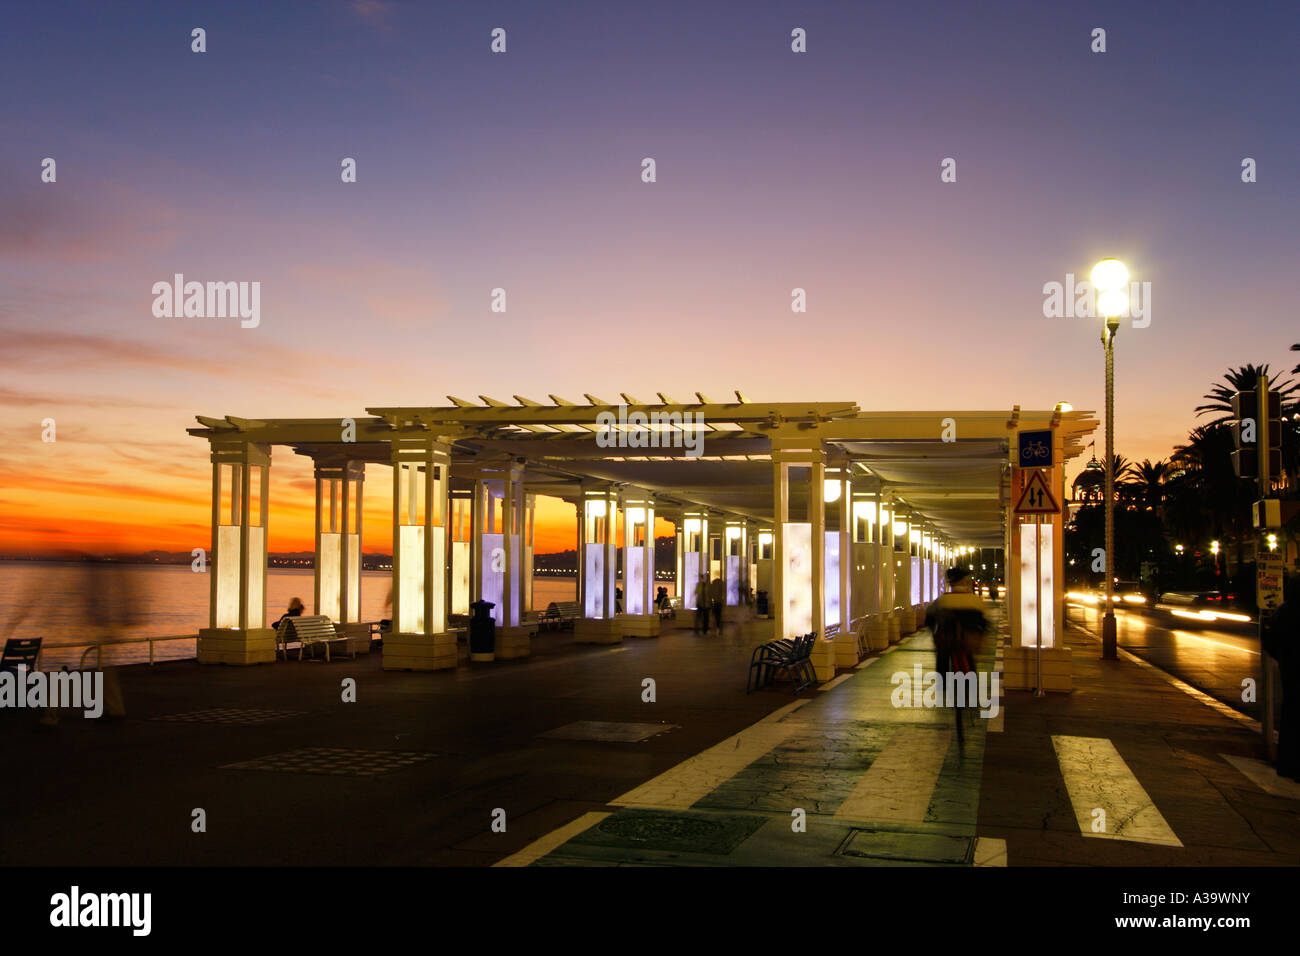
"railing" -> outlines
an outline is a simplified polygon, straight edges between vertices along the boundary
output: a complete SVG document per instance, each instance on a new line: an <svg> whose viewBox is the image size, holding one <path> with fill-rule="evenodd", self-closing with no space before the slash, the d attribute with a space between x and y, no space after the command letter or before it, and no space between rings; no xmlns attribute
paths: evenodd
<svg viewBox="0 0 1300 956"><path fill-rule="evenodd" d="M197 635L178 635L172 636L118 638L93 642L76 642L65 644L51 645L49 649L81 646L82 643L88 644L82 654L79 664L79 670L84 668L86 657L94 650L97 654L96 668L102 667L102 647L106 645L134 644L149 642L149 663L151 667L155 662L154 643L160 641L195 640Z"/></svg>

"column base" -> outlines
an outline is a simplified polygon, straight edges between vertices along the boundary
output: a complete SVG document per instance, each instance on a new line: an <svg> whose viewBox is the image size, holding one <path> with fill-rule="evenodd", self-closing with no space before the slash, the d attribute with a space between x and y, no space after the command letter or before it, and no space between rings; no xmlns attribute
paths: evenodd
<svg viewBox="0 0 1300 956"><path fill-rule="evenodd" d="M910 607L896 607L894 613L894 617L897 623L898 627L899 638L909 635L915 632L915 615Z"/></svg>
<svg viewBox="0 0 1300 956"><path fill-rule="evenodd" d="M1037 680L1036 647L1007 647L1004 653L1002 679L1003 686L1010 690L1034 690ZM1070 647L1060 648L1043 648L1042 681L1044 691L1068 693L1072 691L1072 653Z"/></svg>
<svg viewBox="0 0 1300 956"><path fill-rule="evenodd" d="M585 644L614 644L621 643L623 632L621 618L599 619L579 618L574 621L573 633L575 642Z"/></svg>
<svg viewBox="0 0 1300 956"><path fill-rule="evenodd" d="M382 667L386 670L427 670L454 669L458 662L457 636L453 631L434 634L389 633L384 636L382 652Z"/></svg>
<svg viewBox="0 0 1300 956"><path fill-rule="evenodd" d="M530 639L535 630L534 626L521 625L496 628L494 656L496 660L508 660L529 657L531 652Z"/></svg>
<svg viewBox="0 0 1300 956"><path fill-rule="evenodd" d="M867 639L869 649L874 652L881 651L888 647L891 642L888 615L876 613L869 616L867 627Z"/></svg>
<svg viewBox="0 0 1300 956"><path fill-rule="evenodd" d="M834 666L839 667L848 667L855 666L860 661L858 636L854 630L843 629L834 639Z"/></svg>
<svg viewBox="0 0 1300 956"><path fill-rule="evenodd" d="M836 660L836 646L834 640L820 639L815 641L811 652L810 659L818 681L823 683L835 678Z"/></svg>
<svg viewBox="0 0 1300 956"><path fill-rule="evenodd" d="M230 628L199 629L197 645L197 659L200 664L220 664L247 665L274 662L276 658L275 630L268 628L234 629Z"/></svg>
<svg viewBox="0 0 1300 956"><path fill-rule="evenodd" d="M622 629L622 637L658 637L660 633L660 619L657 613L646 615L624 615L620 618Z"/></svg>

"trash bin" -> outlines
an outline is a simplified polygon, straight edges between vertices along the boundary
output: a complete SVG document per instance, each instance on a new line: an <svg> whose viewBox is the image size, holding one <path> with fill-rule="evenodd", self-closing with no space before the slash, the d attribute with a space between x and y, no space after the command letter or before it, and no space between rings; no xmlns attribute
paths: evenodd
<svg viewBox="0 0 1300 956"><path fill-rule="evenodd" d="M486 601L476 601L469 604L472 612L469 624L470 661L494 661L495 621L490 613L496 604Z"/></svg>
<svg viewBox="0 0 1300 956"><path fill-rule="evenodd" d="M757 591L756 610L756 614L760 617L767 617L769 612L769 605L767 592L764 590Z"/></svg>

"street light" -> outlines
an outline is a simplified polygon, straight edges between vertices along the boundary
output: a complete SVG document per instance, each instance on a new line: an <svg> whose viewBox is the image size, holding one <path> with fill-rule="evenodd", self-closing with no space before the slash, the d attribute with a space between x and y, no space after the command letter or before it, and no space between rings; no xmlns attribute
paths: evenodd
<svg viewBox="0 0 1300 956"><path fill-rule="evenodd" d="M1218 576L1219 572L1218 556L1220 552L1220 542L1217 540L1212 541L1210 550L1214 557L1214 565L1216 578Z"/></svg>
<svg viewBox="0 0 1300 956"><path fill-rule="evenodd" d="M1106 558L1105 581L1105 611L1102 622L1103 659L1117 660L1116 621L1113 608L1114 526L1114 340L1119 326L1119 318L1128 311L1127 285L1129 272L1122 261L1107 257L1096 264L1091 273L1092 284L1099 293L1097 300L1098 313L1106 319L1101 336L1105 354L1106 443L1104 473L1105 501L1105 542Z"/></svg>

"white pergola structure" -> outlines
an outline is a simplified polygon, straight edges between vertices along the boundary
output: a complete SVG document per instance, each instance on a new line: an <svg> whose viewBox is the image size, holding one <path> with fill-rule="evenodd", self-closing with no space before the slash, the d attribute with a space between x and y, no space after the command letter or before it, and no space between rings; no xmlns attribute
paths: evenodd
<svg viewBox="0 0 1300 956"><path fill-rule="evenodd" d="M266 471L273 445L285 445L316 462L318 515L317 610L359 628L360 495L366 464L393 468L393 632L384 641L385 667L432 668L456 666L456 639L447 622L472 600L492 600L499 627L497 657L527 654L532 571L533 501L541 493L574 503L579 564L577 640L603 643L659 632L653 608L655 516L677 524L676 588L686 608L694 608L696 585L716 573L726 585L728 607L735 607L751 589L765 592L776 637L817 632L819 672L854 658L860 637L874 648L915 629L922 606L944 590L943 571L957 546L1005 548L1012 639L1004 676L1013 686L1029 669L1042 618L1046 684L1059 672L1068 686L1069 658L1056 636L1063 610L1062 515L1021 533L1022 521L1009 514L1024 479L1014 461L1018 430L1052 430L1055 455L1049 485L1063 501L1063 466L1097 425L1090 412L1051 410L864 412L851 402L761 403L748 400L676 402L661 394L657 403L641 403L624 393L616 404L588 395L583 405L552 396L546 405L516 395L513 405L487 397L430 407L372 408L356 419L200 419L190 433L210 441L213 466L213 584L210 627L201 633L200 660L245 663L274 659L271 631L265 627ZM616 607L619 551L623 556L624 606ZM1021 573L1031 563L1040 568L1037 582ZM1042 594L1041 616L1032 600Z"/></svg>

